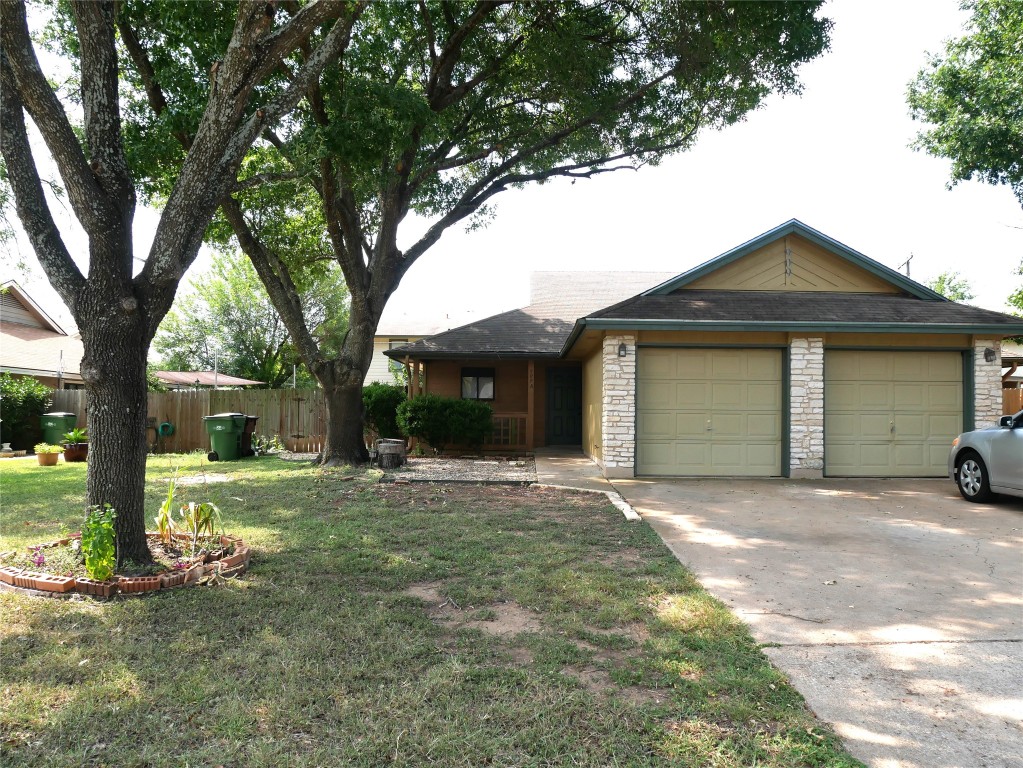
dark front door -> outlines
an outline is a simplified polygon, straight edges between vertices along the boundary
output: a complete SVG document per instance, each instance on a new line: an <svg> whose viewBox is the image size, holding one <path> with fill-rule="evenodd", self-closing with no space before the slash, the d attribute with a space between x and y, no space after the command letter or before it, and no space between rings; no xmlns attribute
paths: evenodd
<svg viewBox="0 0 1023 768"><path fill-rule="evenodd" d="M581 445L582 435L581 368L562 368L547 368L546 441L548 445Z"/></svg>

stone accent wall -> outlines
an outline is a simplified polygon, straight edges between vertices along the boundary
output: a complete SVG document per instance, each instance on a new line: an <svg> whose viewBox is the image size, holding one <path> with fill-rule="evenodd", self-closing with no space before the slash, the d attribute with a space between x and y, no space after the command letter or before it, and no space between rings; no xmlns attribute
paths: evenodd
<svg viewBox="0 0 1023 768"><path fill-rule="evenodd" d="M609 477L633 477L635 472L636 372L637 351L635 334L605 335L602 352L603 392L601 421L602 427L602 456L605 475ZM618 357L618 346L623 343L627 345L626 357Z"/></svg>
<svg viewBox="0 0 1023 768"><path fill-rule="evenodd" d="M976 339L974 343L974 415L975 429L996 425L1002 413L1002 396L1000 339ZM994 362L986 362L984 358L985 349L995 349L996 355Z"/></svg>
<svg viewBox="0 0 1023 768"><path fill-rule="evenodd" d="M817 479L823 478L824 458L824 347L822 338L793 338L790 343L790 446L789 450L791 477Z"/></svg>

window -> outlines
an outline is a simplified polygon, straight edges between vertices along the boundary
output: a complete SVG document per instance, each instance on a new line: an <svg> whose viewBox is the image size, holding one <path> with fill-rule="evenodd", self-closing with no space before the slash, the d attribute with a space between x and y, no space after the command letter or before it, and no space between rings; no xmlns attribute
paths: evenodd
<svg viewBox="0 0 1023 768"><path fill-rule="evenodd" d="M404 373L404 364L400 361L388 358L388 369L396 373ZM390 338L388 341L388 350L398 347L403 346L409 343L408 338Z"/></svg>
<svg viewBox="0 0 1023 768"><path fill-rule="evenodd" d="M494 368L463 368L461 372L461 399L494 400Z"/></svg>

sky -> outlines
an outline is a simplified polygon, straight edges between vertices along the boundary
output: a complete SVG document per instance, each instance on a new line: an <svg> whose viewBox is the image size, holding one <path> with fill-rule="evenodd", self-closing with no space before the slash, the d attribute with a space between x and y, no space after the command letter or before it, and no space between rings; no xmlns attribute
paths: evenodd
<svg viewBox="0 0 1023 768"><path fill-rule="evenodd" d="M979 306L1005 312L1007 298L1023 281L1015 272L1023 257L1023 210L1009 188L967 181L948 190L949 162L909 148L921 126L910 119L905 97L907 86L926 61L926 52L941 52L944 40L961 35L967 16L954 0L831 0L822 12L834 21L831 51L800 69L804 90L800 96L771 97L743 123L703 135L692 150L638 171L623 171L576 182L558 181L498 195L495 217L485 229L470 232L454 227L412 267L391 299L385 316L404 313L434 317L443 311L492 314L528 304L529 273L538 270L645 270L681 273L793 218L890 267L898 268L911 254L910 277L923 282L947 270L957 271L971 283ZM67 314L42 277L15 276L44 307L66 321ZM140 209L135 225L136 246L143 257L152 237L157 215ZM410 244L426 224L410 218L398 244ZM188 274L191 279L208 268L209 257L202 254ZM21 242L22 255L33 262L28 246Z"/></svg>

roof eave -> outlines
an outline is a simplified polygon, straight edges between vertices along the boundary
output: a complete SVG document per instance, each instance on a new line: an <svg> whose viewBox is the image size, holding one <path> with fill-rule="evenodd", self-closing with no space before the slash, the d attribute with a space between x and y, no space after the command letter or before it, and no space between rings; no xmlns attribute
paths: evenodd
<svg viewBox="0 0 1023 768"><path fill-rule="evenodd" d="M412 350L398 354L401 349L385 350L385 355L392 359L402 360L406 357L418 360L441 359L505 359L554 358L560 356L560 351L474 351L470 352L464 351L424 351L420 352Z"/></svg>
<svg viewBox="0 0 1023 768"><path fill-rule="evenodd" d="M898 272L858 252L797 220L793 219L668 281L643 292L640 296L665 295L729 264L788 234L797 234L823 248L844 258L880 278L921 299L948 302L946 297L919 284Z"/></svg>
<svg viewBox="0 0 1023 768"><path fill-rule="evenodd" d="M996 324L860 322L822 321L774 321L762 322L746 320L724 321L631 319L587 318L585 324L586 328L605 330L639 329L644 330L662 330L764 332L787 331L898 333L975 334L992 334L1002 337L1011 337L1023 334L1023 323L1002 325ZM566 352L576 335L574 331L565 347Z"/></svg>

